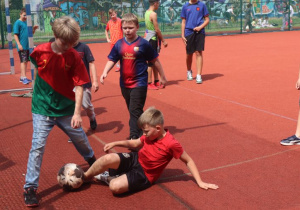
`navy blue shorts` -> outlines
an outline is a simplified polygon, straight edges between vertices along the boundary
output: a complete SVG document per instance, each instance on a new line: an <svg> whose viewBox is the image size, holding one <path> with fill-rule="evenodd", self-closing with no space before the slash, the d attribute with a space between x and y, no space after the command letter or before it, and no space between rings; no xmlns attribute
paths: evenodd
<svg viewBox="0 0 300 210"><path fill-rule="evenodd" d="M144 173L144 171L142 167L138 161L138 153L136 152L132 152L128 153L117 153L119 156L121 160L120 159L120 164L118 169L109 169L109 175L112 176L121 175L126 174L128 180L129 186L129 191L131 192L135 192L143 190L148 188L152 185Z"/></svg>
<svg viewBox="0 0 300 210"><path fill-rule="evenodd" d="M197 51L204 51L205 39L205 34L203 34L199 32L194 32L194 33L186 37L187 40L186 51L187 54L192 54Z"/></svg>

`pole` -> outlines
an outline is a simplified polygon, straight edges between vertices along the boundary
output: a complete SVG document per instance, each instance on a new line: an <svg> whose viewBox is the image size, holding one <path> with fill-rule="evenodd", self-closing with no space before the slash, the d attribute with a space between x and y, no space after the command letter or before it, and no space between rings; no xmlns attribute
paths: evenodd
<svg viewBox="0 0 300 210"><path fill-rule="evenodd" d="M12 36L12 28L10 20L10 18L9 5L8 0L5 0L5 12L6 16L7 30L7 34L8 32L7 38L9 46L10 63L10 70L11 74L15 74L14 61L13 51Z"/></svg>

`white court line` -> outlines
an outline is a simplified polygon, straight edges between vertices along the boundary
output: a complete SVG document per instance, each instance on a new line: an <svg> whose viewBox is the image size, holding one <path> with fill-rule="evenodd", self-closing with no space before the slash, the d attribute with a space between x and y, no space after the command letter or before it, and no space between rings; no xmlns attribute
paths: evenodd
<svg viewBox="0 0 300 210"><path fill-rule="evenodd" d="M271 154L247 160L235 163L229 164L222 166L217 167L209 169L205 169L199 172L201 172L201 173L213 171L221 169L226 168L232 167L244 164L245 163L253 162L255 161L264 159L279 155L284 153L296 150L299 150L300 148L299 146L297 146L291 149L287 150L286 150ZM191 173L184 173L184 174L173 176L161 178L158 180L163 180L175 178L184 176L191 175ZM159 184L159 181L158 182Z"/></svg>
<svg viewBox="0 0 300 210"><path fill-rule="evenodd" d="M298 121L295 119L291 118L278 114L261 109L248 105L244 104L234 101L226 99L216 96L204 93L191 89L178 85L175 85L181 88L185 89L191 92L192 92L209 97L217 99L230 103L244 107L248 108L261 112L278 117L286 119L293 121Z"/></svg>

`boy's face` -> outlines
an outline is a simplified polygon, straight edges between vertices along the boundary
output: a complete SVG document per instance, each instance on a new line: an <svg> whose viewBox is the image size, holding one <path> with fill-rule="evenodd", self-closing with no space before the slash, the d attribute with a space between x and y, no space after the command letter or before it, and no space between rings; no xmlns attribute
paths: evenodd
<svg viewBox="0 0 300 210"><path fill-rule="evenodd" d="M72 45L74 44L67 43L63 41L63 40L59 38L55 38L55 43L60 53L63 53L67 51L74 46Z"/></svg>
<svg viewBox="0 0 300 210"><path fill-rule="evenodd" d="M116 20L117 16L116 12L112 12L110 15L110 18L114 20L115 18Z"/></svg>
<svg viewBox="0 0 300 210"><path fill-rule="evenodd" d="M27 17L26 16L26 12L24 12L20 14L20 18L22 21L26 21Z"/></svg>
<svg viewBox="0 0 300 210"><path fill-rule="evenodd" d="M154 3L154 7L156 11L159 7L160 3L160 1L157 1Z"/></svg>
<svg viewBox="0 0 300 210"><path fill-rule="evenodd" d="M144 125L142 129L143 131L143 135L144 135L151 141L155 140L159 137L161 136L161 127L158 125L154 127L147 124L145 125Z"/></svg>
<svg viewBox="0 0 300 210"><path fill-rule="evenodd" d="M123 22L122 27L123 32L126 38L129 39L134 39L136 37L137 31L139 27L134 24L136 23L130 22Z"/></svg>

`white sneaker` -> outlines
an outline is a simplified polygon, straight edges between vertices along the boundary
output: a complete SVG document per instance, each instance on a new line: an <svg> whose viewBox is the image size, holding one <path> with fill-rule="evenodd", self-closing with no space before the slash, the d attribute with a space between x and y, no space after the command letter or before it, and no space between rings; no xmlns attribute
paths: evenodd
<svg viewBox="0 0 300 210"><path fill-rule="evenodd" d="M189 80L189 81L193 80L192 74L192 70L188 70L187 73L187 80Z"/></svg>
<svg viewBox="0 0 300 210"><path fill-rule="evenodd" d="M197 84L201 84L202 82L202 80L201 75L197 74L196 78L196 82Z"/></svg>
<svg viewBox="0 0 300 210"><path fill-rule="evenodd" d="M104 172L93 177L96 179L100 181L105 182L108 186L109 184L108 178L109 176L109 172L107 171Z"/></svg>

